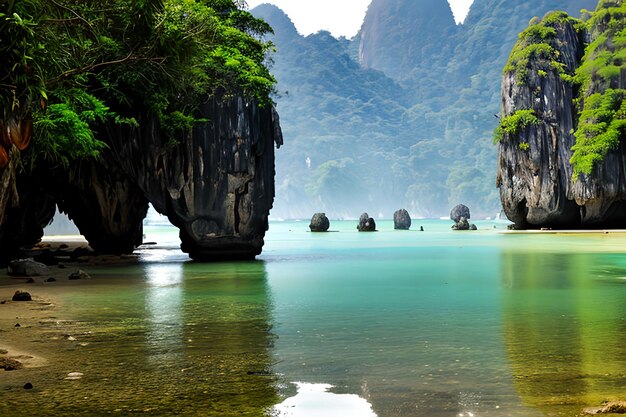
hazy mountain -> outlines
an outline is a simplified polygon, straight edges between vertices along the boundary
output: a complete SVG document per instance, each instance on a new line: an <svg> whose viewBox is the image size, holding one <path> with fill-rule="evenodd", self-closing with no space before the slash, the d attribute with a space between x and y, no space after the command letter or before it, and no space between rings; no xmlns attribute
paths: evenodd
<svg viewBox="0 0 626 417"><path fill-rule="evenodd" d="M549 10L564 9L576 16L580 8L595 8L595 0L475 0L464 23L456 26L447 2L440 0L372 0L360 32L353 39L335 38L323 31L306 37L299 35L289 18L276 6L262 5L252 10L255 15L263 18L274 27L276 51L272 70L278 80L277 105L285 138L285 146L277 152L277 196L272 216L309 218L315 211L326 211L329 217L357 217L364 211L389 218L397 208L406 207L413 216L443 217L456 203L468 204L475 215L494 215L500 207L495 181L497 149L493 144L493 130L498 123L501 72L519 33L533 16L542 16Z"/></svg>
<svg viewBox="0 0 626 417"><path fill-rule="evenodd" d="M458 31L450 6L445 0L373 0L368 9L359 35L356 40L359 44L359 62L363 67L381 70L390 77L401 80L413 78L413 70L426 63L430 67L441 66L452 52L448 40Z"/></svg>

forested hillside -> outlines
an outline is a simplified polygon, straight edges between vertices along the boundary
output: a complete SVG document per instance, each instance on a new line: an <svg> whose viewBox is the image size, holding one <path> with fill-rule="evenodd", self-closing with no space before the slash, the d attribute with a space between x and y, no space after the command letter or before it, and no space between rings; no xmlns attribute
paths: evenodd
<svg viewBox="0 0 626 417"><path fill-rule="evenodd" d="M373 0L359 34L352 39L336 39L326 32L301 37L286 15L274 6L262 5L252 10L253 14L264 19L274 28L275 36L271 38L278 48L273 57L272 71L278 82L276 99L286 144L277 155L277 197L272 213L274 217L308 217L315 211L326 211L330 217L357 217L362 212L390 217L395 209L405 207L415 216L444 216L451 206L461 202L470 206L475 215L493 216L501 208L495 183L497 150L493 143L493 130L498 125L501 73L517 36L534 16L542 17L549 10L564 10L577 17L581 8L594 8L596 0L475 0L464 23L455 26L451 10L442 0Z"/></svg>

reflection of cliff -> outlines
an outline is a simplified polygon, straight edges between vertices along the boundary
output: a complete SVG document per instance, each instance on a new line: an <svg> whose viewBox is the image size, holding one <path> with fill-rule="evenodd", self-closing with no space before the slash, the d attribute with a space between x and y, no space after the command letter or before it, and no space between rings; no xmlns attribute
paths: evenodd
<svg viewBox="0 0 626 417"><path fill-rule="evenodd" d="M194 396L186 405L189 409L202 410L198 415L264 415L264 411L278 402L274 377L270 375L272 360L270 349L273 345L274 336L270 333L271 325L271 310L264 262L214 264L209 268L205 265L186 263L182 269L184 278L182 283L184 300L180 309L181 321L184 325L178 343L182 356L178 366L185 371L167 378L172 389L182 390L182 394Z"/></svg>
<svg viewBox="0 0 626 417"><path fill-rule="evenodd" d="M36 343L44 341L50 366L28 369L2 378L6 394L0 397L0 416L93 416L118 415L222 417L227 416L266 417L266 410L279 402L275 378L270 372L272 365L271 305L264 262L210 264L153 262L148 264L96 269L112 281L101 280L93 285L73 286L64 296L62 314L76 320L50 323ZM62 380L68 372L81 372L81 380ZM37 388L29 391L23 389L24 379L32 380Z"/></svg>
<svg viewBox="0 0 626 417"><path fill-rule="evenodd" d="M524 253L506 252L502 255L503 305L503 333L516 389L524 404L538 408L548 416L565 415L577 415L584 407L598 405L603 401L617 399L623 394L626 370L626 347L622 341L624 322L623 293L614 290L621 287L598 280L598 265L607 265L611 261L607 255L595 254L566 255L551 253Z"/></svg>
<svg viewBox="0 0 626 417"><path fill-rule="evenodd" d="M146 266L145 335L136 353L139 365L133 369L131 381L125 380L125 384L136 382L143 387L142 394L135 399L136 403L153 402L153 407L161 413L169 412L184 415L214 416L237 415L263 416L265 410L279 402L275 386L275 378L269 373L272 366L271 348L274 336L269 332L271 307L268 294L264 262L243 263L203 264L192 263L162 264L157 263Z"/></svg>

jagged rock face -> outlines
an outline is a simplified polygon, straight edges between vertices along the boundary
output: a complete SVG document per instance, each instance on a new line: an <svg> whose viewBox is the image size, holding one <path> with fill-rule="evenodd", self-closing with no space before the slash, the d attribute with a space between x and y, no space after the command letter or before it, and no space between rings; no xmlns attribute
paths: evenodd
<svg viewBox="0 0 626 417"><path fill-rule="evenodd" d="M364 67L376 69L382 71L391 78L400 79L406 78L416 66L432 61L434 57L440 57L442 48L446 47L445 39L449 38L457 29L451 9L447 1L437 0L373 0L369 6L360 32L359 61ZM406 45L417 45L407 50Z"/></svg>
<svg viewBox="0 0 626 417"><path fill-rule="evenodd" d="M17 173L14 161L11 161L0 176L2 183L2 190L11 196L8 201L3 201L0 231L0 262L4 263L18 255L20 247L33 245L39 242L44 233L43 228L50 222L56 211L55 201L49 190L37 179L37 174L29 175L25 172Z"/></svg>
<svg viewBox="0 0 626 417"><path fill-rule="evenodd" d="M74 222L95 252L122 254L132 253L142 242L143 232L143 221L148 209L148 201L132 178L125 173L109 151L104 151L99 160L86 160L75 163L67 169L55 172L56 196L57 204L60 211L68 214L69 218Z"/></svg>
<svg viewBox="0 0 626 417"><path fill-rule="evenodd" d="M573 181L573 169L570 161L573 154L572 147L575 143L574 132L577 128L577 109L574 103L576 93L570 83L563 81L556 70L546 71L546 63L536 57L529 61L527 81L521 83L517 72L509 72L504 75L502 82L501 116L509 116L522 109L532 109L539 120L537 124L527 126L517 134L505 135L499 146L499 167L497 181L504 211L517 227L626 227L626 145L622 142L619 147L608 152L601 163L595 166L591 175L580 175ZM567 74L572 74L581 63L586 44L594 41L593 37L602 34L601 28L590 33L577 34L572 23L557 25L557 35L550 45L556 49ZM595 85L589 94L599 87ZM617 85L610 87L625 88ZM548 74L541 75L542 70Z"/></svg>
<svg viewBox="0 0 626 417"><path fill-rule="evenodd" d="M237 96L220 101L213 99L200 107L200 116L208 121L195 127L189 136L174 143L167 143L154 121L146 123L147 127L140 132L112 127L109 135L110 146L126 172L132 177L158 212L168 216L171 223L180 229L181 249L197 260L252 259L261 252L264 234L268 226L268 217L274 196L274 142L280 147L282 139L278 116L273 107L260 108L254 101Z"/></svg>
<svg viewBox="0 0 626 417"><path fill-rule="evenodd" d="M575 111L573 104L574 93L571 84L563 81L555 69L546 71L546 62L530 60L527 78L523 83L515 72L506 73L502 80L501 117L514 115L517 110L532 109L539 120L538 126L528 126L516 135L510 135L500 141L497 184L499 188L503 208L508 218L520 227L556 227L577 226L579 222L579 209L573 198L571 179L572 173L570 162L574 140L573 134ZM573 73L584 51L584 45L570 22L558 26L557 35L551 46L558 50L568 73ZM539 75L539 71L545 71L546 75ZM527 149L523 149L524 144L528 144Z"/></svg>

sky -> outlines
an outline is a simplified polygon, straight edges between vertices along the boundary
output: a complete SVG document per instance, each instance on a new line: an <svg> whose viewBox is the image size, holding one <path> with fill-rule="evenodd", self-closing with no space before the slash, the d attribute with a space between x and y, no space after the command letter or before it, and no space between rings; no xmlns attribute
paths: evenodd
<svg viewBox="0 0 626 417"><path fill-rule="evenodd" d="M301 34L306 35L323 30L327 30L337 37L342 36L349 38L353 37L360 28L368 6L371 0L247 0L248 6L252 8L263 3L272 3L279 7L288 14ZM453 12L457 23L462 22L466 15L473 0L449 0Z"/></svg>

